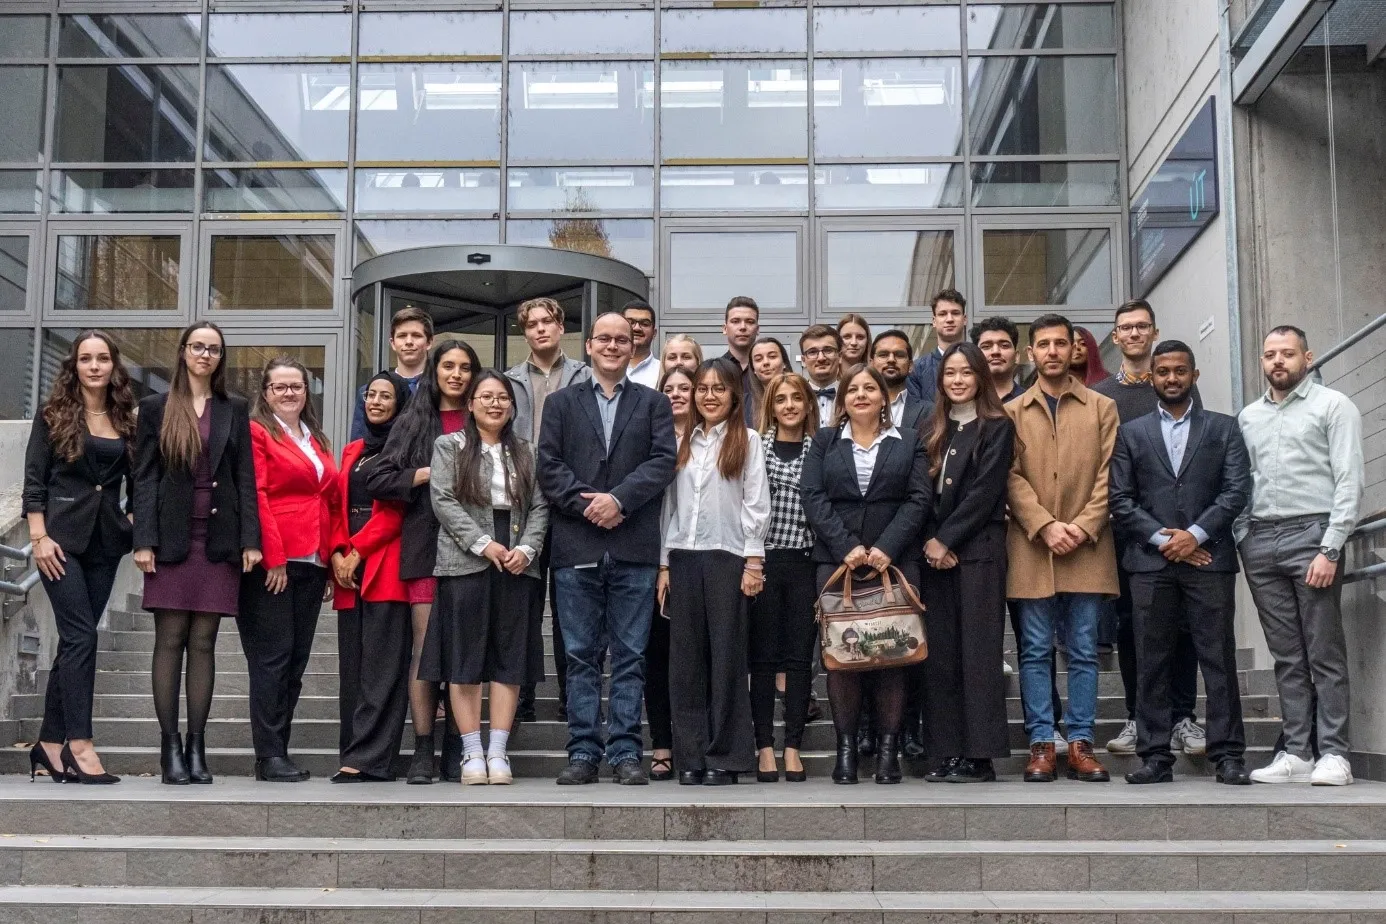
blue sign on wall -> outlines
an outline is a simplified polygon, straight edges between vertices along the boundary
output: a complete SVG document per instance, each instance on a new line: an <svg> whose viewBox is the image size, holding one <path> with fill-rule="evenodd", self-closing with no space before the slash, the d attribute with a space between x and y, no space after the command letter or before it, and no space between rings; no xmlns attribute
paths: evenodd
<svg viewBox="0 0 1386 924"><path fill-rule="evenodd" d="M1156 169L1144 191L1132 204L1130 215L1130 260L1133 292L1138 297L1145 297L1219 213L1219 199L1215 99L1210 97L1166 158Z"/></svg>

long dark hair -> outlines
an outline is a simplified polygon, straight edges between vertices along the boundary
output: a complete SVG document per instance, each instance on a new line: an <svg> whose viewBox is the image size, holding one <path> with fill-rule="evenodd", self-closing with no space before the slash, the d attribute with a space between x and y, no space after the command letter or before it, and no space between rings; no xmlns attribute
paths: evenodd
<svg viewBox="0 0 1386 924"><path fill-rule="evenodd" d="M179 339L172 382L167 398L159 438L160 450L166 465L192 471L202 450L202 442L198 426L198 416L194 408L187 365L187 344L192 333L203 329L215 332L220 340L221 354L211 376L210 385L212 394L223 399L227 397L226 380L226 354L225 337L219 326L210 321L196 321L184 329Z"/></svg>
<svg viewBox="0 0 1386 924"><path fill-rule="evenodd" d="M1100 345L1095 336L1086 328L1074 326L1074 337L1083 341L1085 347L1086 357L1083 369L1082 381L1085 386L1091 386L1108 378L1109 374L1105 367L1100 354Z"/></svg>
<svg viewBox="0 0 1386 924"><path fill-rule="evenodd" d="M271 359L263 369L259 390L255 398L251 418L263 426L272 438L282 442L283 432L269 403L266 395L270 375L275 369L290 368L300 372L305 388L305 402L299 418L324 453L331 453L330 443L322 429L309 393L310 375L307 369L301 362L287 355L281 355Z"/></svg>
<svg viewBox="0 0 1386 924"><path fill-rule="evenodd" d="M108 334L97 328L82 331L72 342L69 353L63 360L42 413L49 430L49 439L55 454L69 462L75 461L83 452L87 428L81 383L77 371L77 362L81 346L87 340L98 339L106 345L114 363L106 391L105 399L108 419L116 431L127 443L127 453L132 453L135 427L135 402L128 372L122 362L119 348Z"/></svg>
<svg viewBox="0 0 1386 924"><path fill-rule="evenodd" d="M945 365L954 354L962 354L975 378L977 389L975 399L978 418L984 420L1005 418L1007 414L991 382L988 364L981 350L971 342L963 341L948 347L941 358L936 375L936 404L927 425L927 451L930 462L929 477L936 478L941 470L950 427L950 413L954 405L943 386Z"/></svg>
<svg viewBox="0 0 1386 924"><path fill-rule="evenodd" d="M501 429L502 464L506 479L507 488L513 508L528 506L534 486L535 473L532 447L514 432L514 412L515 394L513 385L509 379L495 370L487 369L474 376L469 389L469 399L483 381L494 380L502 384L511 402L512 413ZM491 481L482 478L481 471L482 442L474 413L469 413L463 431L465 438L457 458L455 492L461 502L478 507L489 507L491 503Z"/></svg>
<svg viewBox="0 0 1386 924"><path fill-rule="evenodd" d="M697 404L696 387L705 374L712 372L722 385L727 386L732 405L724 421L727 426L718 457L718 470L722 478L729 480L741 477L748 455L748 432L743 424L743 395L740 369L724 358L719 357L702 362L693 378L694 393L690 414L688 437L678 446L677 467L680 471L691 459L691 436L694 429L707 424Z"/></svg>
<svg viewBox="0 0 1386 924"><path fill-rule="evenodd" d="M463 395L463 408L467 405L481 368L477 355L471 346L460 340L449 338L436 343L430 353L413 396L397 419L381 457L381 464L397 466L401 469L427 467L430 463L434 442L443 433L440 409L442 394L437 382L437 367L442 356L454 350L462 350L467 356L472 368L472 379Z"/></svg>

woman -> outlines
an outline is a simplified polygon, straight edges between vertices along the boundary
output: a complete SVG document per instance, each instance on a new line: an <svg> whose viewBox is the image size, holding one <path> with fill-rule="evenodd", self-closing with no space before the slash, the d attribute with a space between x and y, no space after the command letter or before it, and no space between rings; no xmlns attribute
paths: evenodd
<svg viewBox="0 0 1386 924"><path fill-rule="evenodd" d="M445 682L463 741L462 783L467 784L510 784L514 778L506 751L521 688L528 675L530 612L544 589L538 563L548 524L548 508L536 478L534 448L513 429L514 390L509 378L488 369L475 377L470 392L470 413L462 432L438 437L431 462L430 497L440 525L436 563L437 591L419 671L420 679ZM489 685L490 739L483 752L481 728L482 684Z"/></svg>
<svg viewBox="0 0 1386 924"><path fill-rule="evenodd" d="M899 430L892 425L887 388L878 370L860 364L849 369L840 382L835 409L842 426L821 429L815 436L804 465L801 496L807 520L815 536L816 587L822 588L838 567L844 564L855 571L857 589L894 564L911 584L918 587L920 535L931 508L924 440L912 429ZM897 739L906 698L907 668L889 668L871 673L878 744L876 783L898 783L901 779ZM838 741L834 783L857 783L857 733L864 673L835 671L828 673L828 689Z"/></svg>
<svg viewBox="0 0 1386 924"><path fill-rule="evenodd" d="M338 621L340 749L341 769L330 779L335 783L393 781L392 764L399 751L400 735L408 702L408 672L411 648L408 591L399 576L403 505L395 502L372 502L365 482L379 460L394 423L412 393L406 380L393 372L380 372L367 383L364 399L365 437L345 446L335 489L339 501L335 511L332 565L335 581L334 605Z"/></svg>
<svg viewBox="0 0 1386 924"><path fill-rule="evenodd" d="M855 313L848 313L841 318L836 328L842 343L840 356L841 368L847 368L859 364L869 364L868 353L872 339L871 329L865 318Z"/></svg>
<svg viewBox="0 0 1386 924"><path fill-rule="evenodd" d="M753 733L747 684L748 601L763 590L764 540L769 520L770 506L763 447L757 434L744 426L740 369L720 358L701 363L696 374L690 428L679 444L675 479L665 492L662 512L663 538L656 596L670 618L670 650L680 655L669 663L675 754L681 784L728 785L753 766Z"/></svg>
<svg viewBox="0 0 1386 924"><path fill-rule="evenodd" d="M327 564L331 557L334 522L341 515L336 468L328 442L309 398L309 373L299 361L283 356L270 360L264 369L250 424L257 485L263 556L259 568L243 576L237 627L248 664L250 713L256 780L271 782L302 782L310 776L287 756L293 718L327 586Z"/></svg>
<svg viewBox="0 0 1386 924"><path fill-rule="evenodd" d="M692 337L684 334L675 334L666 341L661 357L661 369L662 373L676 367L681 367L691 374L703 363L703 355L701 347Z"/></svg>
<svg viewBox="0 0 1386 924"><path fill-rule="evenodd" d="M438 684L420 680L418 670L436 587L434 575L439 525L433 510L429 489L431 458L437 437L462 430L466 417L466 404L473 376L482 369L474 350L463 341L447 338L434 345L414 395L391 432L380 460L367 477L367 489L375 500L404 503L405 511L402 527L400 577L406 584L411 611L412 654L409 691L410 711L415 734L414 752L407 778L408 784L432 784L436 771L434 760L434 725L438 704ZM456 778L455 765L460 759L460 740L445 727L443 758L445 778Z"/></svg>
<svg viewBox="0 0 1386 924"><path fill-rule="evenodd" d="M1099 343L1091 332L1082 327L1075 327L1075 336L1069 368L1072 375L1088 386L1094 385L1110 376L1101 360Z"/></svg>
<svg viewBox="0 0 1386 924"><path fill-rule="evenodd" d="M150 680L162 736L161 759L162 781L167 784L210 783L214 780L206 764L204 736L215 682L215 644L222 616L238 615L240 579L261 561L260 527L247 401L226 392L224 339L217 325L202 320L187 327L180 336L173 380L168 394L146 396L139 405L134 468L135 494L133 537L135 566L144 573L143 606L155 615L155 643ZM179 687L186 653L187 749L179 738Z"/></svg>
<svg viewBox="0 0 1386 924"><path fill-rule="evenodd" d="M925 532L924 559L938 573L924 586L930 654L923 666L925 698L925 752L942 761L925 779L960 783L994 781L993 759L1010 755L1004 676L994 668L1003 648L1006 574L1006 508L1008 479L1015 441L1015 428L991 385L986 359L978 348L965 341L945 350L937 376L937 399L930 426L927 449L935 495L933 515Z"/></svg>
<svg viewBox="0 0 1386 924"><path fill-rule="evenodd" d="M30 753L31 781L40 765L56 783L71 779L90 784L117 783L121 778L107 773L93 746L92 713L99 622L109 599L120 560L132 547L132 524L121 508L120 491L123 483L133 500L130 459L135 429L135 405L128 375L115 342L101 330L80 332L60 367L50 396L33 423L25 458L23 498L35 563L52 607L59 638L46 689L44 716L38 739Z"/></svg>
<svg viewBox="0 0 1386 924"><path fill-rule="evenodd" d="M749 655L751 674L751 705L758 755L757 780L768 783L779 780L772 739L777 676L781 675L785 700L784 764L786 781L801 782L807 780L800 751L808 711L811 682L811 660L816 639L814 611L815 568L812 559L813 537L805 518L800 497L802 469L807 450L818 427L818 407L806 381L795 373L784 373L769 380L761 413L769 425L761 436L772 508L765 545L764 589L751 605Z"/></svg>

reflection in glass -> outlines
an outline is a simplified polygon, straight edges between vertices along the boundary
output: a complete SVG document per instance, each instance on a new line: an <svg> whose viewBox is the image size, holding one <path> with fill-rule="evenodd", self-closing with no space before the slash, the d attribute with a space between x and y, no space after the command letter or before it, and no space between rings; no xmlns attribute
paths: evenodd
<svg viewBox="0 0 1386 924"><path fill-rule="evenodd" d="M751 294L759 304L763 313L795 311L799 308L797 234L791 231L755 232L722 232L674 231L669 239L670 308L683 314L706 311L721 313L731 296Z"/></svg>
<svg viewBox="0 0 1386 924"><path fill-rule="evenodd" d="M333 304L336 235L331 234L280 234L276 235L214 235L211 240L210 281L210 305L215 310L330 310Z"/></svg>
<svg viewBox="0 0 1386 924"><path fill-rule="evenodd" d="M933 294L955 284L954 232L946 230L892 230L888 231L833 231L826 235L826 267L829 308L836 310L893 309L929 306Z"/></svg>
<svg viewBox="0 0 1386 924"><path fill-rule="evenodd" d="M506 226L506 243L549 247L609 257L631 264L649 275L653 274L653 221L640 219L621 219L570 217L548 220L509 220Z"/></svg>
<svg viewBox="0 0 1386 924"><path fill-rule="evenodd" d="M132 169L96 171L53 171L51 205L52 211L66 213L185 213L194 211L193 171L185 169Z"/></svg>
<svg viewBox="0 0 1386 924"><path fill-rule="evenodd" d="M273 161L337 161L346 159L349 103L349 67L344 65L280 64L207 66L207 123L205 159L213 161L254 162Z"/></svg>
<svg viewBox="0 0 1386 924"><path fill-rule="evenodd" d="M707 158L774 158L807 156L807 68L804 62L764 60L739 61L664 61L661 74L662 151L664 159Z"/></svg>
<svg viewBox="0 0 1386 924"><path fill-rule="evenodd" d="M647 10L619 10L615 11L518 11L511 13L509 38L511 55L558 55L653 54L653 14Z"/></svg>
<svg viewBox="0 0 1386 924"><path fill-rule="evenodd" d="M358 168L356 172L356 195L355 206L357 213L370 212L435 212L476 211L495 212L499 207L499 169L412 167L369 169Z"/></svg>
<svg viewBox="0 0 1386 924"><path fill-rule="evenodd" d="M272 360L281 357L288 357L301 363L308 370L307 393L320 422L325 424L323 408L325 385L325 349L321 346L289 345L274 344L262 346L238 344L228 344L224 361L226 365L226 387L233 393L252 398L259 392L265 366Z"/></svg>
<svg viewBox="0 0 1386 924"><path fill-rule="evenodd" d="M44 137L45 67L24 67L6 66L0 68L0 110L3 115L4 131L0 132L0 161L35 161L42 156Z"/></svg>
<svg viewBox="0 0 1386 924"><path fill-rule="evenodd" d="M196 58L200 57L201 19L200 14L182 15L111 14L62 15L59 22L58 57L63 58Z"/></svg>
<svg viewBox="0 0 1386 924"><path fill-rule="evenodd" d="M351 16L343 13L213 13L209 18L208 57L321 57L350 55Z"/></svg>
<svg viewBox="0 0 1386 924"><path fill-rule="evenodd" d="M729 210L805 210L808 206L808 169L800 166L700 166L696 167L667 167L661 170L661 208L665 211Z"/></svg>
<svg viewBox="0 0 1386 924"><path fill-rule="evenodd" d="M814 13L815 54L826 54L860 52L896 52L917 54L932 51L955 52L960 48L960 30L959 11L957 7L818 7Z"/></svg>
<svg viewBox="0 0 1386 924"><path fill-rule="evenodd" d="M497 12L361 12L359 24L359 54L363 56L386 55L454 55L501 55L502 14Z"/></svg>
<svg viewBox="0 0 1386 924"><path fill-rule="evenodd" d="M511 211L532 210L573 212L651 209L653 204L652 182L653 170L648 167L561 167L557 168L520 168L510 170L508 202Z"/></svg>
<svg viewBox="0 0 1386 924"><path fill-rule="evenodd" d="M963 166L959 164L876 164L823 165L817 166L816 193L818 209L867 209L874 210L940 208L961 208L964 203Z"/></svg>
<svg viewBox="0 0 1386 924"><path fill-rule="evenodd" d="M1112 301L1112 250L1109 230L1102 228L1087 229L989 229L982 232L984 276L987 306L1060 306L1109 307Z"/></svg>
<svg viewBox="0 0 1386 924"><path fill-rule="evenodd" d="M58 70L57 109L54 150L55 161L111 163L130 162L190 162L194 160L199 78L197 66L127 65L60 66Z"/></svg>
<svg viewBox="0 0 1386 924"><path fill-rule="evenodd" d="M181 333L180 328L124 328L104 327L119 349L137 399L153 394L167 392L172 378L173 362L178 356L177 344ZM46 398L62 361L70 352L73 340L81 333L81 328L45 328L41 337L42 361L40 365L40 394Z"/></svg>
<svg viewBox="0 0 1386 924"><path fill-rule="evenodd" d="M48 18L45 14L35 16L5 16L0 19L0 59L11 58L46 58L48 53Z"/></svg>
<svg viewBox="0 0 1386 924"><path fill-rule="evenodd" d="M1110 48L1115 45L1113 7L1109 4L1071 4L1037 3L1017 5L969 5L967 11L968 48L976 50L997 50Z"/></svg>
<svg viewBox="0 0 1386 924"><path fill-rule="evenodd" d="M555 160L648 161L653 159L652 73L648 63L609 61L601 62L538 62L511 64L509 88L509 156L512 162L551 162Z"/></svg>
<svg viewBox="0 0 1386 924"><path fill-rule="evenodd" d="M359 65L359 107L356 156L361 160L499 160L500 148L501 65L497 63L441 63L367 64Z"/></svg>
<svg viewBox="0 0 1386 924"><path fill-rule="evenodd" d="M1001 162L976 164L973 168L973 204L979 207L1028 207L1115 206L1121 204L1117 163Z"/></svg>
<svg viewBox="0 0 1386 924"><path fill-rule="evenodd" d="M351 385L351 394L358 394L379 367L376 358L378 349L377 332L377 303L375 286L368 286L356 293L354 300L354 310L356 318L354 333L354 373Z"/></svg>
<svg viewBox="0 0 1386 924"><path fill-rule="evenodd" d="M499 222L494 220L418 220L394 219L390 220L358 220L354 225L356 233L355 256L356 264L380 254L416 247L455 244L499 244Z"/></svg>
<svg viewBox="0 0 1386 924"><path fill-rule="evenodd" d="M0 214L32 214L39 211L42 194L40 175L37 171L26 170L0 171Z"/></svg>
<svg viewBox="0 0 1386 924"><path fill-rule="evenodd" d="M0 329L0 419L15 420L26 419L30 416L32 388L31 383L32 364L34 352L34 333L32 327ZM54 371L58 368L60 361L53 364Z"/></svg>
<svg viewBox="0 0 1386 924"><path fill-rule="evenodd" d="M661 50L666 53L722 52L727 53L806 53L806 10L801 9L670 9L663 12L661 36Z"/></svg>
<svg viewBox="0 0 1386 924"><path fill-rule="evenodd" d="M210 212L241 213L307 212L340 212L346 209L346 170L241 169L209 168L204 171L204 210Z"/></svg>
<svg viewBox="0 0 1386 924"><path fill-rule="evenodd" d="M14 236L0 236L0 312L25 311L29 268L29 237L21 235Z"/></svg>
<svg viewBox="0 0 1386 924"><path fill-rule="evenodd" d="M1071 154L1118 155L1117 122L1117 92L1115 58L1106 56L1054 57L989 57L972 59L974 69L969 90L973 153L986 155Z"/></svg>
<svg viewBox="0 0 1386 924"><path fill-rule="evenodd" d="M858 157L947 156L961 153L961 68L959 59L939 58L935 59L839 59L815 61L815 148L818 157Z"/></svg>
<svg viewBox="0 0 1386 924"><path fill-rule="evenodd" d="M54 307L58 311L137 310L177 310L179 303L181 237L174 235L64 235L57 238L57 273Z"/></svg>

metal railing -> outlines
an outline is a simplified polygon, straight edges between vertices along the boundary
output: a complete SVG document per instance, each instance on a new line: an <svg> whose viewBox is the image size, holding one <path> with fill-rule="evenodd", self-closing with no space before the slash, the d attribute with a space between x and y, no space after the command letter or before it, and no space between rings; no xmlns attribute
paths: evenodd
<svg viewBox="0 0 1386 924"><path fill-rule="evenodd" d="M16 596L27 597L28 593L40 581L40 575L36 567L19 581L0 580L0 593ZM32 542L20 548L15 548L0 544L0 558L23 563L27 566L32 564Z"/></svg>
<svg viewBox="0 0 1386 924"><path fill-rule="evenodd" d="M1386 577L1386 562L1381 562L1352 570L1344 573L1342 581L1345 584L1382 577ZM1351 534L1350 539L1361 539L1379 532L1386 530L1386 516L1359 527Z"/></svg>

